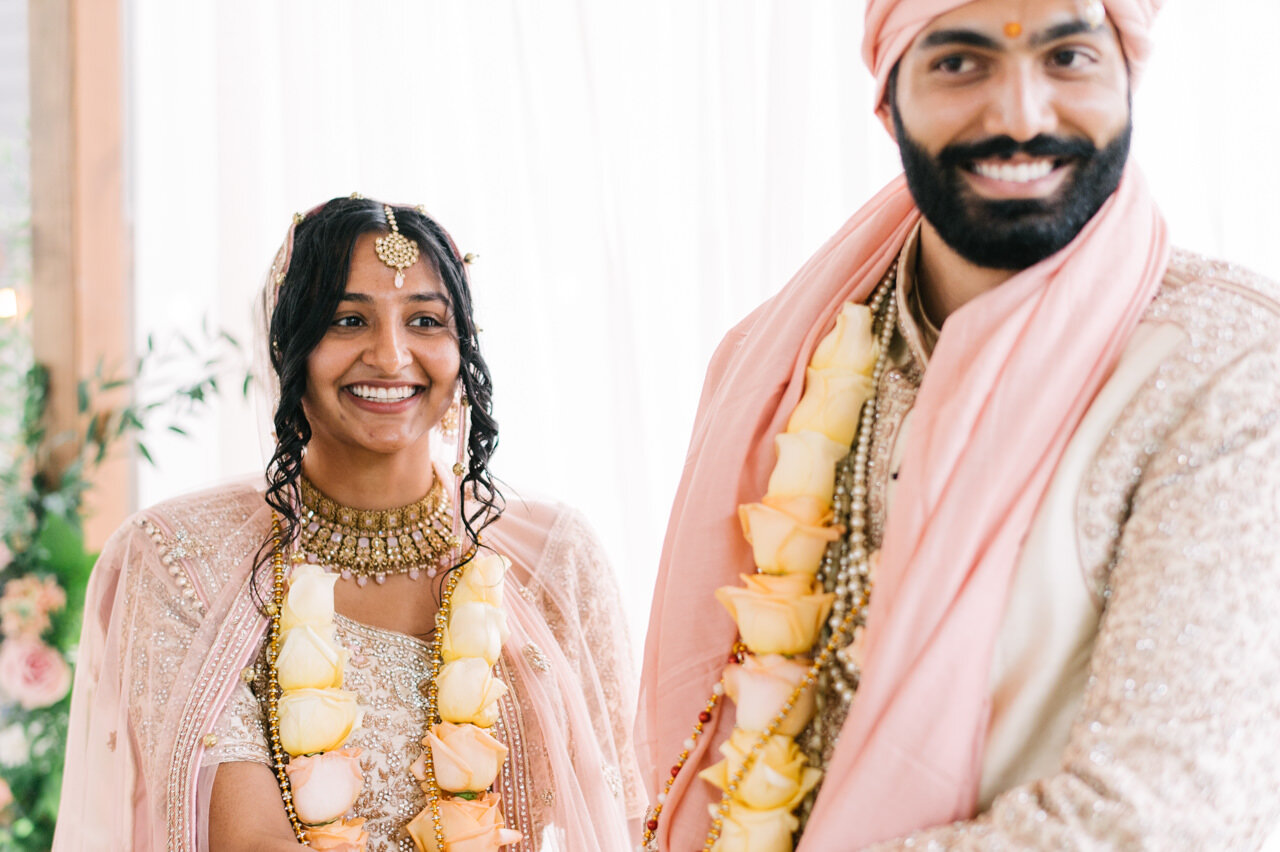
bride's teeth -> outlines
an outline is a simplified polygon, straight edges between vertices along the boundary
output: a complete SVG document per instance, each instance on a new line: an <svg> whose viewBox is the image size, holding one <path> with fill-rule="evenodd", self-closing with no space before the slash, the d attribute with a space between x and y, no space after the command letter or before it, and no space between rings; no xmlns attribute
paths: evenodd
<svg viewBox="0 0 1280 852"><path fill-rule="evenodd" d="M415 389L411 387L388 388L384 387L360 386L351 386L351 392L355 395L364 399L380 401L397 401L406 399L415 394Z"/></svg>

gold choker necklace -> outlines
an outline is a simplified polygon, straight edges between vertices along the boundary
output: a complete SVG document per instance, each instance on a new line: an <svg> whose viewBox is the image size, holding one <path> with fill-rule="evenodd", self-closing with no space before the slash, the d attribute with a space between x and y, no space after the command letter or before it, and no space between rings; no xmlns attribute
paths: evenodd
<svg viewBox="0 0 1280 852"><path fill-rule="evenodd" d="M453 520L450 502L439 478L435 479L430 490L421 500L403 507L384 510L360 510L341 505L322 493L304 477L301 481L302 515L298 542L308 560L338 569L343 580L353 578L363 587L371 576L378 583L384 582L387 575L408 574L411 579L417 579L423 570L430 577L447 568L451 553L458 543L452 531Z"/></svg>

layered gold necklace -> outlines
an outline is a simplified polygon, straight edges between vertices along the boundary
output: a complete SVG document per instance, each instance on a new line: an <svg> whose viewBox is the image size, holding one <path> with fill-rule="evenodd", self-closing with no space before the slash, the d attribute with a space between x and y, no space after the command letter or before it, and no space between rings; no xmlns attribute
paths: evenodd
<svg viewBox="0 0 1280 852"><path fill-rule="evenodd" d="M452 531L452 507L440 479L436 478L427 494L420 501L401 507L384 510L361 510L343 506L322 493L306 479L301 478L302 517L299 532L299 545L308 560L336 568L343 579L354 579L363 587L371 577L380 584L390 575L407 574L415 580L424 572L431 578L447 567L450 555L458 543Z"/></svg>

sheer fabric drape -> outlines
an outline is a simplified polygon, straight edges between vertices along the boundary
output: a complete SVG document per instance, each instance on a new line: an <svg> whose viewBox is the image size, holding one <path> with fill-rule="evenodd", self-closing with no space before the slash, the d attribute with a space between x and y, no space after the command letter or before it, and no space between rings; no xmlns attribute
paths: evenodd
<svg viewBox="0 0 1280 852"><path fill-rule="evenodd" d="M131 72L137 335L198 323L202 313L248 338L253 291L292 212L349 191L426 205L479 260L473 270L483 344L495 374L503 437L497 472L513 484L530 483L586 508L618 564L634 635L641 635L660 544L708 358L723 332L785 282L814 250L897 170L896 152L870 110L872 85L858 55L863 4L837 0L655 0L643 3L393 0L355 4L336 0L133 2L127 24ZM1155 55L1135 104L1135 155L1149 176L1176 243L1280 275L1280 209L1269 202L1280 186L1280 161L1269 148L1280 132L1280 67L1268 59L1280 28L1280 7L1271 0L1238 0L1227 13L1212 4L1169 3L1157 25ZM160 465L140 470L140 505L262 464L257 435L242 402L224 399L219 418L200 431L201 453L157 435L151 443Z"/></svg>

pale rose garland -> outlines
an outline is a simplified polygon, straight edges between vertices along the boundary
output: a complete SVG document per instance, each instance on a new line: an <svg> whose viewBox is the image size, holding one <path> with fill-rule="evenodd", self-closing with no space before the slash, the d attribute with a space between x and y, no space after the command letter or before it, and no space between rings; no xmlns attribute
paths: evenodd
<svg viewBox="0 0 1280 852"><path fill-rule="evenodd" d="M438 641L441 657L433 682L440 721L431 725L421 744L428 750L413 765L411 770L438 811L429 804L406 828L420 850L438 852L436 818L450 852L488 852L521 840L521 833L506 828L497 797L489 791L507 758L507 748L486 730L498 719L498 702L507 688L492 672L508 634L502 603L503 582L509 563L499 555L481 554L462 568L446 603L449 615ZM365 850L369 838L361 820L346 817L363 787L358 748L341 748L361 718L355 694L340 688L349 651L337 643L334 622L334 586L338 577L304 562L295 567L281 617L282 637L276 672L283 692L278 703L280 740L291 758L287 768L295 810L312 848Z"/></svg>
<svg viewBox="0 0 1280 852"><path fill-rule="evenodd" d="M798 820L794 812L821 778L821 770L810 765L794 739L810 721L815 710L813 688L806 689L771 737L760 738L810 672L812 654L834 599L816 578L826 546L845 531L834 524L832 508L837 463L848 454L864 403L874 392L871 377L879 352L869 307L847 303L837 318L834 330L818 345L806 372L805 391L784 432L776 437L778 459L761 502L740 506L740 519L759 573L742 576L743 585L721 587L715 594L734 618L748 656L724 670L724 688L737 709L735 729L719 750L725 759L701 772L700 777L724 791L740 776L730 794L715 847L720 852L790 852Z"/></svg>

